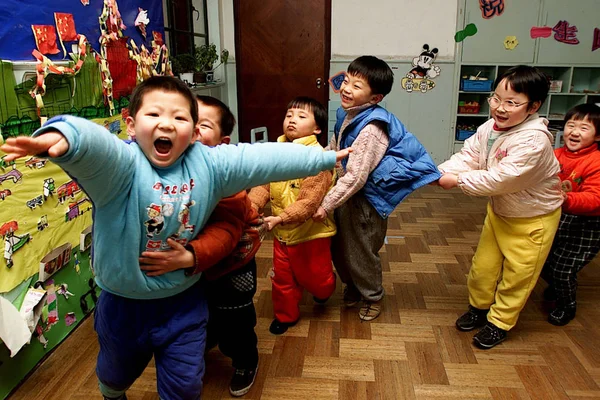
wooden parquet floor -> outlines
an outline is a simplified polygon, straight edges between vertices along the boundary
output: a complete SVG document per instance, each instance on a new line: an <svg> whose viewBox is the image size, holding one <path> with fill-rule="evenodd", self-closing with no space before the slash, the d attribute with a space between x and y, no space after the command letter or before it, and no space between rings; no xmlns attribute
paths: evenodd
<svg viewBox="0 0 600 400"><path fill-rule="evenodd" d="M308 293L303 300L301 321L282 336L273 336L267 331L272 318L269 272L271 262L272 242L266 241L258 254L259 278L256 307L259 320L256 330L259 338L260 366L255 386L244 398L265 400L480 399L600 399L600 260L596 260L580 274L578 315L567 327L555 327L546 322L548 306L541 298L545 283L539 282L521 315L520 321L504 343L490 350L478 350L471 343L472 333L458 332L454 326L455 319L467 308L466 278L484 217L486 200L467 197L458 191L447 192L435 187L426 187L411 195L390 217L387 243L382 250L386 294L382 316L370 323L360 323L355 308L344 308L341 299L342 288L340 282L335 294L325 306L316 305ZM10 399L61 399L84 400L100 399L94 369L98 346L90 317L23 383ZM213 349L207 356L203 400L229 399L228 385L232 372L229 360ZM128 393L129 400L158 399L154 366L150 365Z"/></svg>

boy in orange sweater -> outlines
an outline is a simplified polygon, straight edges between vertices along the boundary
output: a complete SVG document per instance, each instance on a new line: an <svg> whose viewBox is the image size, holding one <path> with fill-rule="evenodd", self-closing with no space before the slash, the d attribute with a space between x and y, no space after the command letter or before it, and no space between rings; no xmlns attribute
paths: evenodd
<svg viewBox="0 0 600 400"><path fill-rule="evenodd" d="M548 320L551 324L560 326L568 324L576 315L576 306L577 273L597 255L600 249L600 152L598 146L600 139L600 107L593 104L581 104L570 110L565 116L564 137L565 146L555 150L555 154L560 164L560 177L565 200L562 206L562 213L559 226L549 255L544 266L542 275L549 284L543 296L548 300L556 300L556 308L550 312Z"/></svg>
<svg viewBox="0 0 600 400"><path fill-rule="evenodd" d="M145 252L140 259L141 268L149 275L160 275L175 269L188 268L187 274L204 273L209 310L207 350L218 344L222 353L231 358L235 372L232 378L229 389L232 396L242 396L248 392L254 383L258 366L257 337L254 330L256 323L256 313L253 301L253 297L256 292L256 263L254 257L264 236L263 221L251 204L246 191L242 191L219 202L202 232L184 247L172 239L168 240L173 250L166 252ZM199 123L199 141L208 146L216 146L220 144L229 144L231 133L235 124L235 119L229 108L218 99L207 96L197 96Z"/></svg>

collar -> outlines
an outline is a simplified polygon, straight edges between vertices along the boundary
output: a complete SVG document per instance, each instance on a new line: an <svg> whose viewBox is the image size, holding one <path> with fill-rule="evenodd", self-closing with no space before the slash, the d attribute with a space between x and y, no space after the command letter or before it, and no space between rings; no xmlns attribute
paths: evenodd
<svg viewBox="0 0 600 400"><path fill-rule="evenodd" d="M575 152L571 151L566 146L563 146L565 155L572 158L577 158L582 156L591 154L600 150L596 141L595 143L585 148Z"/></svg>
<svg viewBox="0 0 600 400"><path fill-rule="evenodd" d="M315 134L311 135L293 140L292 143L304 145L309 145L313 144L317 142L317 138ZM277 142L290 142L285 135L280 135L282 136L278 137Z"/></svg>
<svg viewBox="0 0 600 400"><path fill-rule="evenodd" d="M347 114L347 119L352 119L358 114L364 110L370 107L374 106L374 104L369 103L365 103L365 104L349 108L350 109L344 109Z"/></svg>

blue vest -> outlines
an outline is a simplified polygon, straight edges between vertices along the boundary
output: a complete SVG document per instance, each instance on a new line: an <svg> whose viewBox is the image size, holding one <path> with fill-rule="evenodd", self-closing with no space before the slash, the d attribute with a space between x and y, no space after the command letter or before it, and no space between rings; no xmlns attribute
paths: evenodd
<svg viewBox="0 0 600 400"><path fill-rule="evenodd" d="M369 176L363 189L365 197L383 218L387 218L400 202L413 191L439 179L441 175L432 159L420 142L409 132L405 128L401 121L382 107L376 105L362 111L352 119L339 138L340 129L347 113L340 107L337 111L336 116L335 135L341 149L349 148L366 125L374 121L380 121L385 123L389 139L389 146L383 158ZM341 161L346 170L347 158Z"/></svg>

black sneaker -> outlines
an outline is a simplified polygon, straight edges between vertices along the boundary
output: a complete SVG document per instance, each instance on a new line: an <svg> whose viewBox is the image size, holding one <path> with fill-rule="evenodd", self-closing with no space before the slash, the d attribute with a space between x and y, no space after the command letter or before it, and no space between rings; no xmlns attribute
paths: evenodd
<svg viewBox="0 0 600 400"><path fill-rule="evenodd" d="M124 394L116 398L114 398L103 396L103 399L106 400L127 400L127 398L126 394Z"/></svg>
<svg viewBox="0 0 600 400"><path fill-rule="evenodd" d="M546 301L555 301L557 300L557 296L555 291L554 286L550 285L544 290L543 295L543 299Z"/></svg>
<svg viewBox="0 0 600 400"><path fill-rule="evenodd" d="M482 327L486 324L487 320L487 316L489 309L484 310L473 307L474 306L469 305L469 310L457 319L455 324L457 328L462 331L470 331L477 328Z"/></svg>
<svg viewBox="0 0 600 400"><path fill-rule="evenodd" d="M481 330L474 335L473 340L476 345L480 348L485 349L489 349L497 345L505 340L507 336L507 331L499 328L492 323L488 322Z"/></svg>
<svg viewBox="0 0 600 400"><path fill-rule="evenodd" d="M570 307L558 307L553 310L549 315L548 320L549 323L558 326L563 326L569 323L575 317L576 313L576 309L575 305Z"/></svg>
<svg viewBox="0 0 600 400"><path fill-rule="evenodd" d="M281 322L276 319L274 319L271 324L269 328L269 330L272 334L279 335L285 333L288 329L290 327L295 325L299 321L290 322L292 323L287 323Z"/></svg>
<svg viewBox="0 0 600 400"><path fill-rule="evenodd" d="M256 377L256 373L258 369L258 364L257 367L253 369L236 369L234 373L230 383L229 390L230 394L235 397L239 397L244 395L249 392L254 382Z"/></svg>

